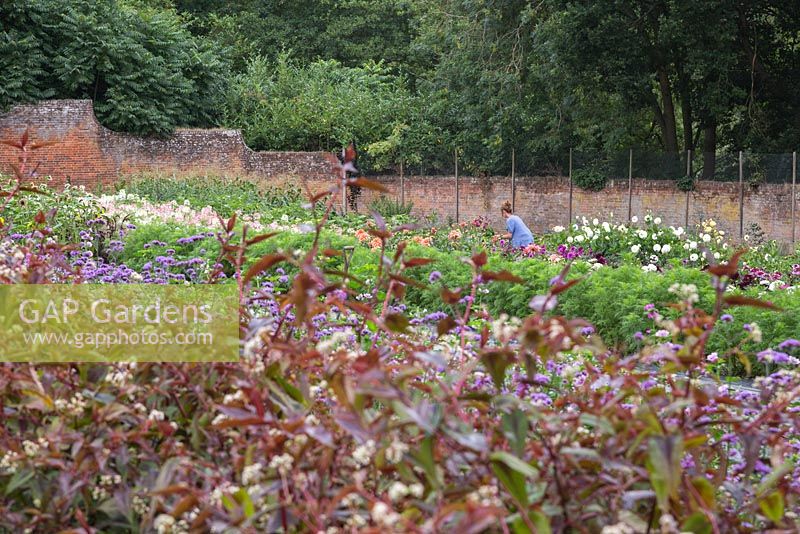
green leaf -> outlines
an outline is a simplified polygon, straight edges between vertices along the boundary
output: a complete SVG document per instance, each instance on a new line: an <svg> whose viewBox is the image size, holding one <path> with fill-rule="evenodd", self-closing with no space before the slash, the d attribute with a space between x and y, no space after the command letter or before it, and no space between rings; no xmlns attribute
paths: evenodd
<svg viewBox="0 0 800 534"><path fill-rule="evenodd" d="M253 502L247 490L243 488L239 490L236 494L237 500L241 503L242 507L245 517L249 518L255 515L255 507Z"/></svg>
<svg viewBox="0 0 800 534"><path fill-rule="evenodd" d="M776 491L759 500L759 506L766 517L770 519L772 522L777 524L781 522L784 516L784 510L785 504L783 495L780 491Z"/></svg>
<svg viewBox="0 0 800 534"><path fill-rule="evenodd" d="M521 456L523 454L529 423L523 411L516 408L513 412L502 414L502 424L503 434L508 441L512 449L517 456Z"/></svg>
<svg viewBox="0 0 800 534"><path fill-rule="evenodd" d="M706 506L712 509L716 508L716 493L714 488L707 478L699 476L692 479L692 484L701 497Z"/></svg>
<svg viewBox="0 0 800 534"><path fill-rule="evenodd" d="M712 530L712 526L705 514L697 512L687 518L683 523L681 531L686 532L691 532L695 534L711 534Z"/></svg>
<svg viewBox="0 0 800 534"><path fill-rule="evenodd" d="M487 351L482 355L481 360L483 364L489 372L493 380L494 385L498 390L502 388L505 380L505 374L506 370L513 361L513 355L507 351L499 350Z"/></svg>
<svg viewBox="0 0 800 534"><path fill-rule="evenodd" d="M503 451L499 451L491 454L489 459L494 462L501 462L513 470L525 476L536 478L539 476L539 471L528 463L513 455Z"/></svg>
<svg viewBox="0 0 800 534"><path fill-rule="evenodd" d="M522 508L518 511L525 514L528 504L528 496L525 481L525 477L518 471L510 467L504 462L493 460L491 463L491 468L501 483L517 501Z"/></svg>
<svg viewBox="0 0 800 534"><path fill-rule="evenodd" d="M683 442L681 436L655 436L650 438L648 448L648 455L646 466L650 476L650 480L656 495L659 506L663 513L670 512L670 498L677 500L678 496L678 490L681 478L681 471L680 462L683 452Z"/></svg>
<svg viewBox="0 0 800 534"><path fill-rule="evenodd" d="M419 448L411 455L412 457L424 471L431 485L439 488L440 484L437 473L433 450L433 436L428 436L420 442Z"/></svg>
<svg viewBox="0 0 800 534"><path fill-rule="evenodd" d="M9 481L6 487L5 491L5 495L8 495L18 488L22 486L30 480L34 475L36 471L24 469L16 472Z"/></svg>
<svg viewBox="0 0 800 534"><path fill-rule="evenodd" d="M536 534L551 534L552 531L550 521L548 516L543 513L539 511L532 511L529 516L536 529Z"/></svg>
<svg viewBox="0 0 800 534"><path fill-rule="evenodd" d="M534 510L528 514L529 521L533 524L534 529L532 532L519 512L510 517L511 521L511 527L514 534L551 534L552 532L549 517L540 511Z"/></svg>

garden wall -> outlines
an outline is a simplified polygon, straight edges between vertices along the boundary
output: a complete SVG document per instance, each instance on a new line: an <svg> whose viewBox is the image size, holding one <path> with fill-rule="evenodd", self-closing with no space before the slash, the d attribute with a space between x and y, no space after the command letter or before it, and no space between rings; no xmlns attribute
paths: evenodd
<svg viewBox="0 0 800 534"><path fill-rule="evenodd" d="M120 176L145 170L162 170L172 172L204 170L240 175L252 173L267 177L291 175L301 173L308 176L331 176L330 154L319 152L255 152L245 145L240 131L219 129L179 129L168 139L141 137L113 132L97 122L91 100L52 100L29 106L20 106L0 117L0 139L18 141L26 128L30 129L31 137L36 140L58 140L57 144L37 150L32 157L33 164L39 164L37 176L52 176L54 185L62 185L67 182L90 187L113 184ZM10 164L18 162L19 150L0 144L0 173L11 173Z"/></svg>
<svg viewBox="0 0 800 534"><path fill-rule="evenodd" d="M322 152L255 152L245 145L240 131L217 129L180 129L168 139L146 138L112 132L98 123L89 100L56 100L17 108L0 117L0 140L17 140L28 127L34 139L60 141L35 152L32 160L39 165L37 176L51 176L55 186L68 182L93 187L112 184L125 174L147 170L171 172L208 171L231 175L253 175L275 185L302 182L314 192L330 187L333 179L330 154ZM373 178L388 187L390 198L399 199L403 195L419 215L437 215L441 220L452 219L467 220L486 215L494 226L501 228L500 205L511 198L511 180L507 177L460 177L457 203L455 176L382 176ZM650 211L672 225L683 225L690 224L712 216L733 238L739 235L739 184L728 182L698 182L696 192L680 192L671 181L636 179L632 183L631 213L641 216ZM517 177L515 202L517 211L537 233L556 225L567 225L570 207L569 180L565 177ZM743 222L745 229L752 223L758 223L768 237L787 242L792 240L792 189L790 184L768 184L755 188L746 185L743 206ZM589 192L574 188L572 196L572 216L607 218L612 211L616 220L628 219L628 180L611 180L602 192ZM0 144L0 173L10 173L10 163L18 162L18 151ZM377 194L364 188L356 202L362 212Z"/></svg>

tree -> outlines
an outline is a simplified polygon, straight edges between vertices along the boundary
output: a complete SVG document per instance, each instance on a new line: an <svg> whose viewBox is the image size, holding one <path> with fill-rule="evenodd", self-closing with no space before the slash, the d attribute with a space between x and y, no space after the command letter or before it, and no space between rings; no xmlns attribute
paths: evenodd
<svg viewBox="0 0 800 534"><path fill-rule="evenodd" d="M113 129L143 134L167 135L178 125L213 125L219 107L216 100L222 94L224 65L210 44L192 36L179 16L173 10L113 0L102 2L83 0L10 0L0 5L0 18L6 21L1 35L3 71L15 73L10 88L0 89L0 106L6 107L21 102L50 98L92 98L99 119Z"/></svg>

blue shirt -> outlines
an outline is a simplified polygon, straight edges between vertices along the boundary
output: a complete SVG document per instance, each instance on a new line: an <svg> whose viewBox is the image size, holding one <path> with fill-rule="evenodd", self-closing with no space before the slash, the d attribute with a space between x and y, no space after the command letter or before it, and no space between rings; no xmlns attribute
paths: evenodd
<svg viewBox="0 0 800 534"><path fill-rule="evenodd" d="M513 247L523 247L533 243L533 236L531 232L521 219L521 218L515 215L511 215L507 220L506 225L507 231L512 235L511 240Z"/></svg>

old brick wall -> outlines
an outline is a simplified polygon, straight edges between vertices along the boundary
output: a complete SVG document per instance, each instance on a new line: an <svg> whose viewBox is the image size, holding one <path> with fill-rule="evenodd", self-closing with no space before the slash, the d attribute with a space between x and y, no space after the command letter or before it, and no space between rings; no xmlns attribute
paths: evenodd
<svg viewBox="0 0 800 534"><path fill-rule="evenodd" d="M692 226L711 217L735 240L739 234L739 183L699 181L695 191L688 193L678 190L672 182L661 180L633 179L630 213L641 218L648 213L661 217L667 225L686 226L688 202L688 225ZM569 179L565 177L516 177L515 210L535 232L541 233L557 225L567 226L569 217ZM769 238L790 243L792 236L792 184L762 184L756 188L744 185L743 218L745 233L752 222L758 224ZM485 216L496 229L504 228L499 209L503 202L511 199L511 179L507 177L474 178L459 177L459 220L470 220L478 216ZM456 211L455 176L404 177L405 200L414 204L414 211L421 215L437 214L440 220L454 219ZM594 192L573 188L572 216L608 220L611 214L616 221L626 221L628 215L629 185L627 180L610 180L603 191ZM374 178L389 189L388 197L397 201L401 197L399 176L383 176ZM366 211L370 201L380 194L373 191L364 191L359 202L359 211ZM797 234L800 239L800 221L797 221ZM800 190L796 202L800 209Z"/></svg>
<svg viewBox="0 0 800 534"><path fill-rule="evenodd" d="M276 186L295 185L314 193L330 188L335 182L331 167L331 155L320 152L256 152L246 146L238 130L180 129L168 139L143 138L109 131L96 120L90 100L60 100L19 107L0 117L0 140L18 139L27 127L35 140L58 140L57 144L37 151L33 159L39 164L38 176L52 176L54 186L69 182L89 187L112 184L124 174L146 170L177 172L206 170L231 175L252 175ZM660 217L669 225L685 225L687 220L690 226L705 218L714 218L733 238L739 234L739 183L699 182L696 191L686 194L669 181L634 179L632 188L631 213L640 217L649 212ZM516 182L516 211L535 232L542 232L556 225L567 225L570 204L568 177L517 177ZM789 184L764 184L756 188L745 186L744 205L744 227L758 223L768 237L787 242L792 238L792 190ZM503 202L511 199L511 180L507 177L474 178L461 176L459 180L458 216L461 221L485 215L498 230L504 227L499 208ZM456 176L406 176L403 180L406 202L413 202L416 215L435 215L440 221L456 218ZM572 198L572 216L607 219L612 211L616 220L626 220L628 211L628 180L611 180L602 192L587 192L574 187ZM373 178L387 187L389 198L399 200L401 196L401 179L398 175ZM18 160L17 150L0 144L0 173L10 173L10 164ZM364 188L358 200L358 210L364 212L378 193Z"/></svg>
<svg viewBox="0 0 800 534"><path fill-rule="evenodd" d="M25 130L29 128L32 140L54 140L58 143L36 151L32 158L38 165L37 176L51 176L55 186L70 183L92 187L111 184L121 176L143 170L186 171L207 170L227 174L238 175L251 173L267 177L274 177L298 174L321 177L331 177L330 155L320 152L255 152L245 145L240 131L219 129L179 129L168 139L141 137L114 132L101 125L95 117L91 100L53 100L27 106L20 106L0 117L0 140L18 140ZM10 165L17 162L19 155L17 149L0 144L0 173L11 173Z"/></svg>

